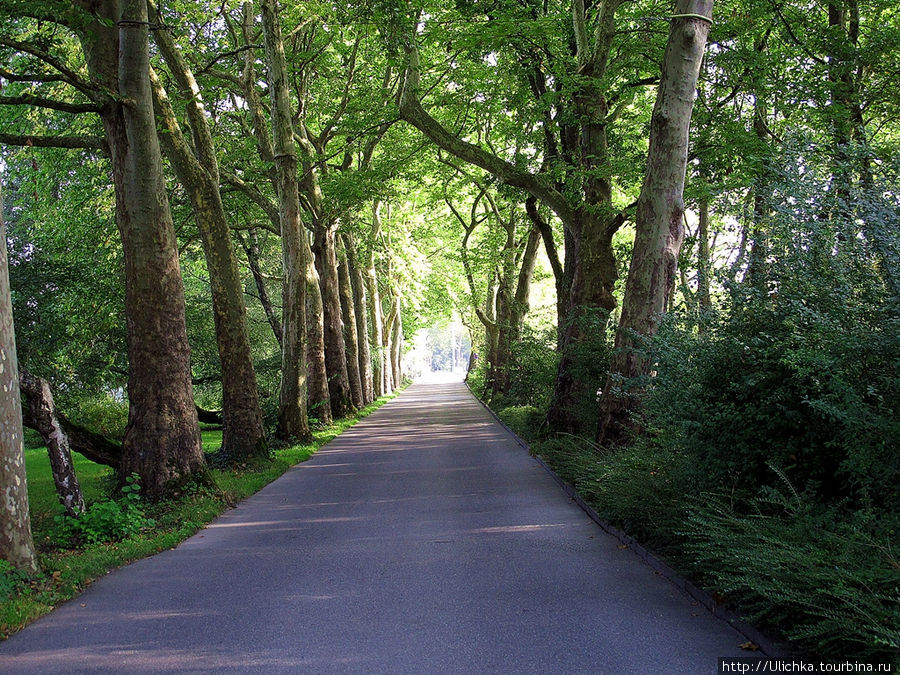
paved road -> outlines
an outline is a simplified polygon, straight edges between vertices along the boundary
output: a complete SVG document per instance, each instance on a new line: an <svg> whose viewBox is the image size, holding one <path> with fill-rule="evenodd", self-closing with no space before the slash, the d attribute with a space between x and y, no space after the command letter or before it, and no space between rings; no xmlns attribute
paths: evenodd
<svg viewBox="0 0 900 675"><path fill-rule="evenodd" d="M459 383L418 384L179 547L114 572L95 583L82 595L0 645L0 672L149 671L431 673L714 673L718 656L739 656L740 634L693 603L597 527Z"/></svg>

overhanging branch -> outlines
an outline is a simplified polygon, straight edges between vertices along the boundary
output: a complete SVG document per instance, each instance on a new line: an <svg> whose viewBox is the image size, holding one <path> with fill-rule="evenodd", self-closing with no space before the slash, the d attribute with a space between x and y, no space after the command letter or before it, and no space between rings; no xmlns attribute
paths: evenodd
<svg viewBox="0 0 900 675"><path fill-rule="evenodd" d="M28 147L52 147L74 149L85 149L100 150L106 153L108 149L106 141L103 137L87 136L53 136L23 135L0 133L0 144Z"/></svg>

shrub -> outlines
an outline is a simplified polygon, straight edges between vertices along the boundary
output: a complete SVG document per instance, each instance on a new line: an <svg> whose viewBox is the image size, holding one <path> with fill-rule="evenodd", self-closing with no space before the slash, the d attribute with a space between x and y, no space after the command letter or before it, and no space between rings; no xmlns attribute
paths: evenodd
<svg viewBox="0 0 900 675"><path fill-rule="evenodd" d="M527 405L522 406L510 406L497 411L498 417L519 436L528 437L536 433L543 420L543 416L539 410L533 406Z"/></svg>
<svg viewBox="0 0 900 675"><path fill-rule="evenodd" d="M548 409L551 401L558 363L558 356L556 352L556 331L553 326L540 331L525 326L520 340L513 345L508 399L519 405L531 406L542 412Z"/></svg>
<svg viewBox="0 0 900 675"><path fill-rule="evenodd" d="M853 657L900 664L900 561L891 547L892 531L873 535L858 524L845 522L833 511L820 509L796 492L784 494L769 488L741 512L724 497L711 497L706 504L692 509L685 531L687 538L686 551L701 579L739 607L751 620L762 625L778 627L790 640L809 653L833 659Z"/></svg>
<svg viewBox="0 0 900 675"><path fill-rule="evenodd" d="M73 542L92 544L121 540L138 534L144 529L155 525L155 521L145 515L144 508L140 495L140 488L136 473L126 478L126 483L121 489L122 496L117 500L107 499L93 503L81 514L76 517L61 515L56 517L56 530L53 538L59 543Z"/></svg>
<svg viewBox="0 0 900 675"><path fill-rule="evenodd" d="M7 560L0 559L0 602L4 602L15 595L26 591L29 578L28 574L13 567Z"/></svg>

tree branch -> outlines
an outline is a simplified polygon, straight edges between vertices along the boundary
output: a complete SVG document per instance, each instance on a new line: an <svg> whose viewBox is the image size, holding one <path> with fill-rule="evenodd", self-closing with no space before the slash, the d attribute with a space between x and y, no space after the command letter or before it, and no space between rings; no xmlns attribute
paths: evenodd
<svg viewBox="0 0 900 675"><path fill-rule="evenodd" d="M563 194L545 183L540 176L519 169L512 164L488 152L476 145L467 142L452 134L423 109L417 97L419 82L418 52L414 45L407 48L407 60L406 69L398 97L401 118L413 125L438 146L462 160L480 167L495 176L507 185L522 188L548 205L565 222L573 222L575 218L575 210Z"/></svg>
<svg viewBox="0 0 900 675"><path fill-rule="evenodd" d="M542 218L536 206L536 198L532 196L525 201L526 212L535 227L539 230L544 243L548 259L550 263L554 276L557 281L561 280L563 276L563 266L559 258L558 252L551 227L547 221Z"/></svg>
<svg viewBox="0 0 900 675"><path fill-rule="evenodd" d="M0 105L29 105L71 113L99 113L101 108L98 104L81 104L59 101L29 94L23 94L18 96L0 96Z"/></svg>
<svg viewBox="0 0 900 675"><path fill-rule="evenodd" d="M251 201L262 209L271 223L271 226L261 224L261 226L279 236L280 236L280 220L277 207L264 195L254 186L250 186L237 176L226 172L222 172L221 177L224 181L243 194L248 197Z"/></svg>
<svg viewBox="0 0 900 675"><path fill-rule="evenodd" d="M0 144L28 147L52 147L74 149L87 149L100 150L107 154L108 148L105 138L93 136L50 136L24 135L0 133Z"/></svg>
<svg viewBox="0 0 900 675"><path fill-rule="evenodd" d="M0 44L7 46L18 51L33 55L53 68L61 74L62 80L79 90L92 100L102 102L102 97L99 88L82 77L48 52L25 42L21 42L0 36Z"/></svg>

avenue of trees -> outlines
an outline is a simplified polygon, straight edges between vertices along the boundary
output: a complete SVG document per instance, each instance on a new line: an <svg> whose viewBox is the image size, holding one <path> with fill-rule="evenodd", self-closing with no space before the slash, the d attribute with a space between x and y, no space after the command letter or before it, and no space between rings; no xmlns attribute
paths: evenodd
<svg viewBox="0 0 900 675"><path fill-rule="evenodd" d="M0 557L23 570L36 570L25 486L22 425L37 430L48 447L61 504L74 517L84 509L70 452L115 468L121 487L135 473L146 499L161 500L189 483L209 483L208 463L266 462L272 445L307 441L314 426L348 416L405 382L404 352L416 332L454 315L466 325L474 351L468 385L573 472L566 478L594 493L604 514L685 560L703 560L705 581L809 647L870 656L899 650L896 533L900 525L900 228L899 9L889 0L680 0L453 0L279 3L275 0L0 0L0 384ZM203 453L198 421L221 422L223 444L212 459ZM533 311L537 298L549 299L549 311ZM810 544L798 532L823 532Z"/></svg>

